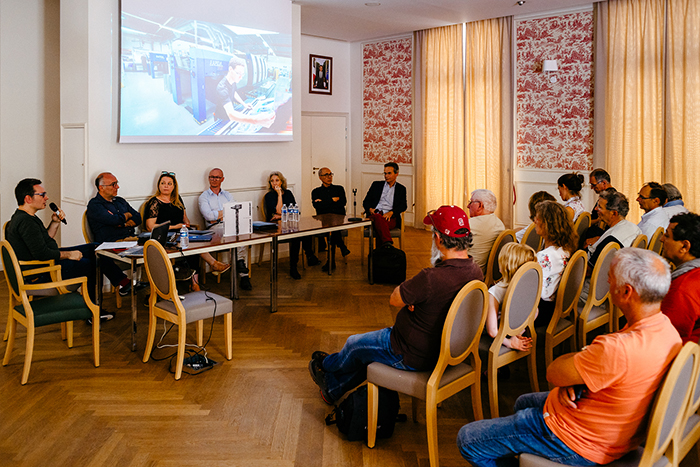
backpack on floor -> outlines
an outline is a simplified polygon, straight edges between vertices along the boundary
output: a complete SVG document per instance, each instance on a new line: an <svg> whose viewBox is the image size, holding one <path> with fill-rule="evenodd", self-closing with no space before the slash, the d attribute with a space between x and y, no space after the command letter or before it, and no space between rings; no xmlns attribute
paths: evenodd
<svg viewBox="0 0 700 467"><path fill-rule="evenodd" d="M373 250L372 255L372 265L373 279L375 283L390 284L400 284L406 280L406 256L405 252L390 245L386 245Z"/></svg>
<svg viewBox="0 0 700 467"><path fill-rule="evenodd" d="M346 435L348 441L367 441L367 398L368 394L367 385L363 385L353 392L325 418L326 425L336 424L340 432ZM378 416L376 437L382 439L392 437L396 421L404 422L408 418L403 414L398 414L400 408L398 392L394 391L379 386Z"/></svg>

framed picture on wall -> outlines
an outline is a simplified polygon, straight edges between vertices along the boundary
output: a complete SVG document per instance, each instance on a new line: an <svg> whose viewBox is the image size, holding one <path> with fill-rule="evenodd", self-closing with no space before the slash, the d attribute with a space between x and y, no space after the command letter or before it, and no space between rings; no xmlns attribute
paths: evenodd
<svg viewBox="0 0 700 467"><path fill-rule="evenodd" d="M323 56L310 54L310 70L309 93L332 95L332 75L333 71L332 62L332 57Z"/></svg>

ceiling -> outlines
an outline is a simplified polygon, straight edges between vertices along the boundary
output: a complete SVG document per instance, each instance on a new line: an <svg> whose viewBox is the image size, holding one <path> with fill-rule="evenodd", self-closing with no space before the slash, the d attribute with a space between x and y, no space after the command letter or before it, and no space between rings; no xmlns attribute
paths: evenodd
<svg viewBox="0 0 700 467"><path fill-rule="evenodd" d="M293 0L293 3L301 6L301 30L302 34L352 42L388 37L407 33L418 30L505 16L526 15L591 4L592 0L526 0L522 6L517 5L516 0ZM365 6L372 3L378 6Z"/></svg>

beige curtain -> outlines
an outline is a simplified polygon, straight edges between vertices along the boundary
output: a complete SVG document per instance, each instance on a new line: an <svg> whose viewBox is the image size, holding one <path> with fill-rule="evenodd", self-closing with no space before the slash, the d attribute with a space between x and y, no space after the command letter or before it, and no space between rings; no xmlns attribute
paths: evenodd
<svg viewBox="0 0 700 467"><path fill-rule="evenodd" d="M605 153L606 165L612 177L612 185L630 198L630 213L627 218L636 224L640 217L640 209L635 200L642 185L650 180L663 182L664 103L663 99L664 73L664 0L616 0L595 5L597 14L605 16L602 23L607 25L607 31L600 31L607 48L607 66L605 119L606 123Z"/></svg>
<svg viewBox="0 0 700 467"><path fill-rule="evenodd" d="M465 27L465 157L466 161L465 200L473 190L485 188L494 192L498 201L497 214L506 226L511 225L512 201L512 153L513 123L511 56L511 41L512 19L508 17L468 23Z"/></svg>
<svg viewBox="0 0 700 467"><path fill-rule="evenodd" d="M667 90L665 162L666 164L665 181L675 184L684 196L685 205L693 212L700 210L700 146L700 2L696 0L668 0L667 65Z"/></svg>
<svg viewBox="0 0 700 467"><path fill-rule="evenodd" d="M422 226L423 213L445 204L455 204L464 207L464 129L462 42L462 24L421 31L414 33L415 58L414 71L415 102L414 106L417 178L416 183L416 226Z"/></svg>

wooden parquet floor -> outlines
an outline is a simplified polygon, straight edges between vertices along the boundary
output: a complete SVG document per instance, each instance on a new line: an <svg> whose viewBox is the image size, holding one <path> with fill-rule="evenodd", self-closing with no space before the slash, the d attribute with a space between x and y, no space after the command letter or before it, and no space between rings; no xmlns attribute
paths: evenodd
<svg viewBox="0 0 700 467"><path fill-rule="evenodd" d="M148 317L140 295L138 352L130 352L129 314L125 305L114 319L101 327L101 367L92 366L89 327L84 323L75 323L75 347L69 350L61 339L58 325L39 329L28 385L19 385L24 354L25 332L20 327L10 365L0 368L0 466L228 466L235 467L428 466L424 408L420 411L418 423L398 423L393 438L379 441L373 450L360 442L346 442L335 426L325 427L324 418L332 409L323 402L307 370L308 361L313 350L338 351L349 335L392 325L396 310L387 305L392 286L368 284L359 260L359 236L351 232L348 245L352 252L346 264L341 258L331 279L316 266L302 271L303 281L293 281L286 273L288 262L281 260L279 312L269 314L269 264L253 265L253 292L243 292L234 305L234 359L228 362L224 357L223 318L216 319L207 349L210 357L221 363L208 372L175 381L167 359L142 363ZM465 391L444 402L438 414L440 463L443 467L468 465L459 455L455 441L459 428L473 419L469 392ZM407 227L404 246L408 259L408 278L429 264L430 233ZM501 382L501 413L508 415L515 397L530 390L525 366L516 365L509 380ZM5 328L8 290L3 277L0 287L0 330ZM207 286L226 296L228 273L218 286L210 275ZM411 400L402 395L402 413L410 414ZM173 349L155 350L155 358L168 358ZM488 415L486 384L481 385L485 411ZM116 310L113 297L106 296L106 308ZM164 338L166 344L177 343L173 332ZM195 342L193 327L188 333L188 342Z"/></svg>

